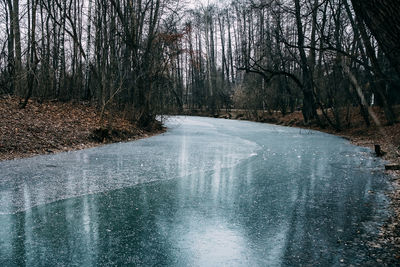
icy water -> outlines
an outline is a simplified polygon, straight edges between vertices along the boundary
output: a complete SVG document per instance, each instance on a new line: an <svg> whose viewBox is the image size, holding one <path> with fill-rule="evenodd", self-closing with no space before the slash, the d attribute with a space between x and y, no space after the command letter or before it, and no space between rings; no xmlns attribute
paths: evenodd
<svg viewBox="0 0 400 267"><path fill-rule="evenodd" d="M372 259L366 243L375 237L377 229L387 215L387 200L382 192L388 188L387 180L382 171L384 163L374 158L368 149L352 146L346 140L319 132L248 122L192 117L173 117L167 122L168 132L158 136L129 143L120 143L82 151L35 157L27 159L0 162L0 266L113 266L117 265L166 266L334 266L369 263Z"/></svg>

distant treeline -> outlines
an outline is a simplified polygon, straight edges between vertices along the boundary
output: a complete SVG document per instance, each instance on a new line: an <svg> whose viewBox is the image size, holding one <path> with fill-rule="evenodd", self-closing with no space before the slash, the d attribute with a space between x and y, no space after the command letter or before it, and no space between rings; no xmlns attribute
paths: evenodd
<svg viewBox="0 0 400 267"><path fill-rule="evenodd" d="M366 124L370 125L369 107L373 104L383 107L388 124L397 121L392 106L400 103L400 50L398 42L400 35L398 12L400 8L398 1L314 0L237 0L189 8L177 0L1 0L0 5L0 50L0 93L21 96L21 109L26 105L29 98L91 101L103 109L112 107L125 112L130 119L144 126L152 122L157 114L193 109L216 113L221 109L240 108L256 110L278 110L285 114L301 108L306 122L328 123L337 129L343 129L349 107L359 107ZM322 110L322 116L317 114L317 109Z"/></svg>

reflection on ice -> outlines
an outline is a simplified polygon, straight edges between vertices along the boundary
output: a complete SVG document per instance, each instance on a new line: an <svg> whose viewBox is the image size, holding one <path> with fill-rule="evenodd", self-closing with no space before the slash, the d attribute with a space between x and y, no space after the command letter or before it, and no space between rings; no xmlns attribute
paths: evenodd
<svg viewBox="0 0 400 267"><path fill-rule="evenodd" d="M212 124L187 118L172 120L171 127L175 127L174 133L169 133L144 140L128 143L115 144L93 149L47 156L42 156L15 161L0 162L0 168L2 172L0 179L1 196L11 196L13 203L6 201L0 202L0 214L5 214L23 211L35 206L46 204L56 201L89 194L98 193L155 181L172 179L189 175L195 173L234 167L242 160L254 155L259 148L256 143L237 137L217 133L216 128ZM31 197L27 202L23 199L28 193ZM212 142L208 139L212 134Z"/></svg>
<svg viewBox="0 0 400 267"><path fill-rule="evenodd" d="M81 151L0 163L0 267L9 263L16 266L63 265L96 266L100 265L179 266L338 266L343 258L347 264L361 265L369 260L370 254L365 254L366 239L380 222L386 206L383 192L386 187L386 179L380 170L382 163L370 157L368 150L351 146L347 141L325 134L263 124L204 118L175 117L166 123L170 130L164 135L129 143L117 144Z"/></svg>
<svg viewBox="0 0 400 267"><path fill-rule="evenodd" d="M220 220L214 221L192 215L189 221L184 222L187 231L181 234L183 235L176 235L177 240L175 240L177 246L183 249L178 253L187 256L188 265L193 266L235 266L241 263L243 264L242 259L246 258L250 260L246 264L250 263L253 256L247 246L248 242L244 236L240 233L240 229L236 228L224 223Z"/></svg>

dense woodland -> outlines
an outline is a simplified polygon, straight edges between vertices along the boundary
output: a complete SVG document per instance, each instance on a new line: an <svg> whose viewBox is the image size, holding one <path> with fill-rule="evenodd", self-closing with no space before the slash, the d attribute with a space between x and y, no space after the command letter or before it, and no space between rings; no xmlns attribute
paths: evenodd
<svg viewBox="0 0 400 267"><path fill-rule="evenodd" d="M388 125L394 123L397 119L392 107L400 102L400 38L399 0L244 0L221 1L206 5L174 0L0 0L0 94L9 94L21 97L20 107L24 108L32 96L40 100L87 101L97 106L102 111L112 108L121 112L131 120L144 127L154 121L157 114L198 110L214 114L223 109L263 110L268 112L279 111L284 114L301 109L305 121L329 125L338 130L345 127L350 109L358 109L368 127L371 123L370 109L373 104L383 108Z"/></svg>

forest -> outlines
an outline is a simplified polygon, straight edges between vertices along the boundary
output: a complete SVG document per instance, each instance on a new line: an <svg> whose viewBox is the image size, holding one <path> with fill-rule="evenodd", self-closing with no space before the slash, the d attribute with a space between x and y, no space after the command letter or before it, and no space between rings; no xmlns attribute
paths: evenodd
<svg viewBox="0 0 400 267"><path fill-rule="evenodd" d="M29 99L67 101L87 101L102 111L112 109L121 112L131 121L143 126L152 123L158 114L174 114L199 110L213 115L221 110L244 109L255 112L259 110L270 112L278 111L284 115L301 109L304 121L330 126L337 130L346 127L350 109L357 108L367 127L372 125L371 106L380 106L384 112L386 123L392 125L398 117L392 107L400 103L399 75L400 71L399 24L397 12L400 8L398 1L314 0L239 0L202 3L174 0L43 0L1 0L0 7L0 93L21 97L19 107L24 109Z"/></svg>
<svg viewBox="0 0 400 267"><path fill-rule="evenodd" d="M103 266L398 266L400 255L400 0L0 0L0 266L53 266L58 265Z"/></svg>

